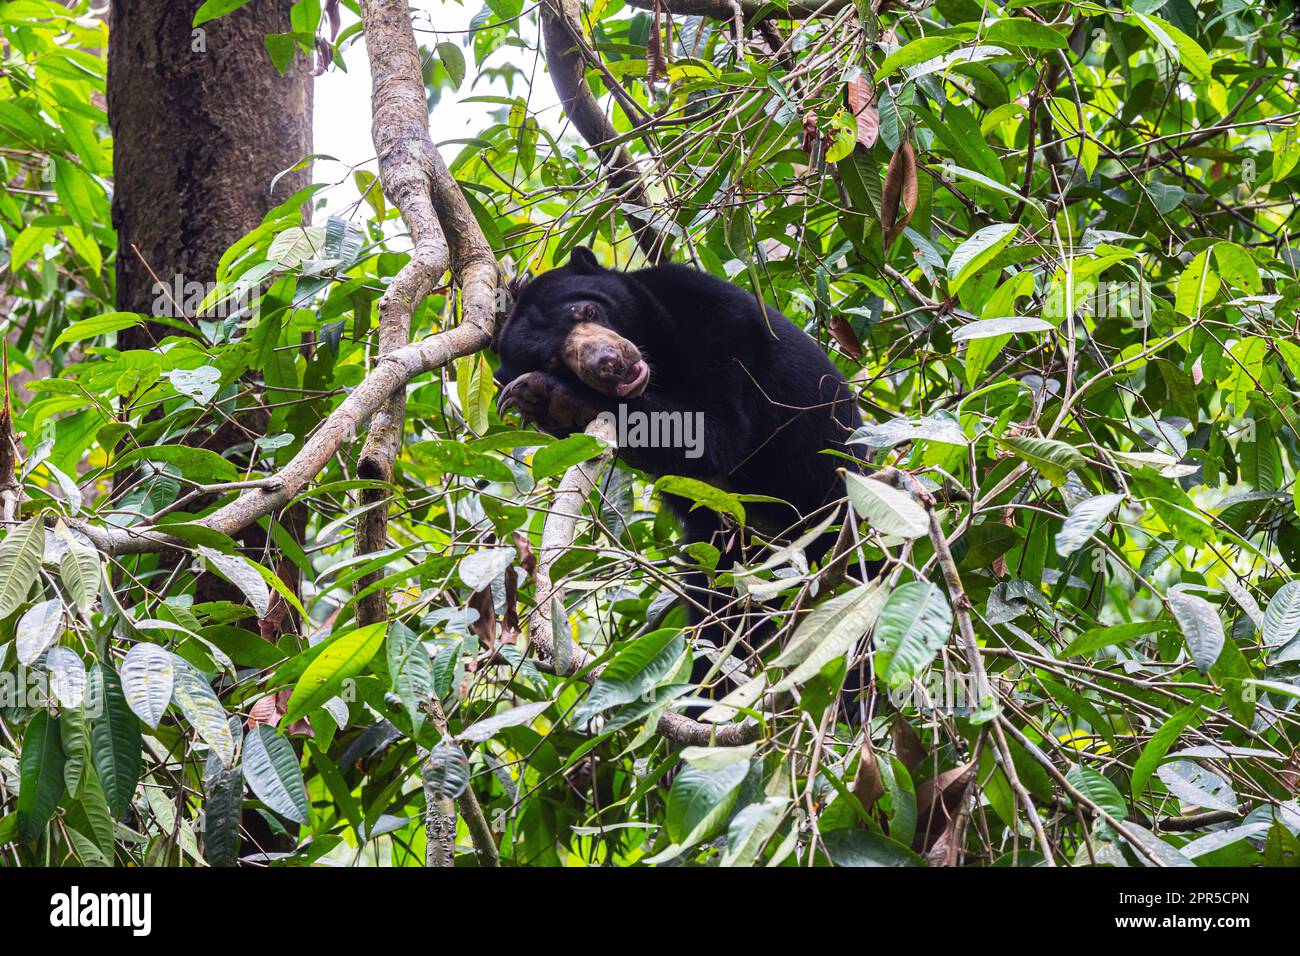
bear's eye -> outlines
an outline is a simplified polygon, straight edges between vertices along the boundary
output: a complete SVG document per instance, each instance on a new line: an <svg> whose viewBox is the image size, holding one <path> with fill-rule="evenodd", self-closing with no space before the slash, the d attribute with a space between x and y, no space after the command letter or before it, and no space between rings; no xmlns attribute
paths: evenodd
<svg viewBox="0 0 1300 956"><path fill-rule="evenodd" d="M601 321L602 315L600 308L594 302L584 301L569 306L568 312L570 319L576 323Z"/></svg>

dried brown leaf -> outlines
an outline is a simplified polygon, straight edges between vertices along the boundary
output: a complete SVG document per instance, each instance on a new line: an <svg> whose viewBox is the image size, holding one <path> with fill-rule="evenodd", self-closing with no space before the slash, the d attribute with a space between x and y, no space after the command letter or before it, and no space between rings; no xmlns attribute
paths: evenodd
<svg viewBox="0 0 1300 956"><path fill-rule="evenodd" d="M830 332L845 353L855 360L861 360L863 353L862 346L856 334L847 320L839 314L831 315L828 323Z"/></svg>
<svg viewBox="0 0 1300 956"><path fill-rule="evenodd" d="M876 803L885 792L885 787L875 752L869 734L864 734L860 760L853 782L850 788L852 793L857 797L866 812L870 813Z"/></svg>
<svg viewBox="0 0 1300 956"><path fill-rule="evenodd" d="M864 148L869 149L876 143L879 133L879 116L875 101L875 95L864 75L860 75L846 84L846 91L849 108L856 120L857 140Z"/></svg>
<svg viewBox="0 0 1300 956"><path fill-rule="evenodd" d="M918 735L908 722L901 716L896 716L891 726L891 736L894 748L894 753L907 769L911 773L927 759L928 754Z"/></svg>
<svg viewBox="0 0 1300 956"><path fill-rule="evenodd" d="M918 202L918 187L915 154L909 138L905 137L890 160L882 192L881 217L885 251L902 232L915 212Z"/></svg>

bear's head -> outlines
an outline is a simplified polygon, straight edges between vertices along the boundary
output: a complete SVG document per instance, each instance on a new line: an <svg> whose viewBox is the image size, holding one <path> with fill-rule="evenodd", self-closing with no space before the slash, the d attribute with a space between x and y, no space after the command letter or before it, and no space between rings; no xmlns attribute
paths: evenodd
<svg viewBox="0 0 1300 956"><path fill-rule="evenodd" d="M590 248L575 247L566 266L544 273L521 288L511 311L494 336L493 347L502 360L496 378L503 385L526 373L537 371L572 376L600 393L619 398L639 397L650 383L651 370L638 343L645 341L646 307L636 294L635 284L625 275L601 268Z"/></svg>

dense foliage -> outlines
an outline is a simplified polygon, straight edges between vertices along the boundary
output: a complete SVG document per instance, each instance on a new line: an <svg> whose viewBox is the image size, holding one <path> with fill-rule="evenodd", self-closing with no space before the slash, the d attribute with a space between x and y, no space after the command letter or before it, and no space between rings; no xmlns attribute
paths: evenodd
<svg viewBox="0 0 1300 956"><path fill-rule="evenodd" d="M1300 175L1294 11L1259 1L829 3L808 19L755 3L738 47L736 22L594 0L581 27L597 60L586 76L643 173L649 209L607 191L597 154L568 131L557 109L536 110L538 9L491 0L466 34L437 34L438 6L416 4L429 100L472 97L484 115L474 139L443 148L505 272L543 271L589 243L609 266L642 262L629 230L648 218L671 236L677 257L741 284L803 325L851 379L870 422L853 446L894 482L855 478L834 521L854 550L844 575L807 567L798 548L756 541L750 562L713 582L773 617L777 630L727 649L752 678L720 724L755 723L742 745L686 747L655 730L659 715L688 701L693 643L672 588L689 569L714 570L716 550L686 547L644 475L608 467L554 576L567 588L551 642L584 647L605 670L559 677L526 649L537 547L560 476L600 447L587 435L556 441L496 416L491 354L474 354L411 384L385 551L353 556L351 534L365 491L349 444L289 510L263 521L269 545L256 554L198 521L248 485L274 475L375 361L376 300L406 259L401 224L370 172L354 174L365 199L350 215L302 227L326 183L298 193L227 253L216 276L168 277L154 316L114 312L111 150L103 109L105 30L83 4L16 0L0 5L0 249L11 415L0 440L19 449L0 557L0 846L5 863L204 865L258 852L239 837L255 817L274 861L422 865L433 806L460 794L457 864L475 864L467 792L506 865L811 865L940 864L1293 865L1297 862L1300 668L1299 281L1289 233ZM316 0L299 0L295 34L266 41L278 62L332 41L334 69L348 68L361 26L332 35ZM100 554L89 530L164 524L187 548L147 554ZM854 647L875 661L861 725L839 720L832 704ZM455 288L441 286L415 312L415 339L458 322ZM670 479L673 489L744 524L744 496ZM119 351L115 333L150 321L171 332L154 350ZM357 597L385 589L390 621L357 627ZM224 577L243 599L198 599L199 573ZM885 558L883 578L864 582L861 561Z"/></svg>

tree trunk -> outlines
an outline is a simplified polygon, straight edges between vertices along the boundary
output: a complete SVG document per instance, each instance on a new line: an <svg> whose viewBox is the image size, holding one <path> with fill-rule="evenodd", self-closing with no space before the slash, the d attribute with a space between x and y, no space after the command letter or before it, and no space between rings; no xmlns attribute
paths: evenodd
<svg viewBox="0 0 1300 956"><path fill-rule="evenodd" d="M287 174L270 190L272 178L312 153L312 79L307 58L298 55L283 78L276 71L262 41L267 34L290 32L290 0L256 0L228 15L195 28L190 25L202 0L114 0L110 14L110 49L107 80L108 115L114 138L114 178L113 221L119 238L116 297L120 310L153 314L155 276L164 283L212 282L221 253L260 222L266 212L311 181L309 168ZM148 348L162 328L143 326L122 334L124 348Z"/></svg>
<svg viewBox="0 0 1300 956"><path fill-rule="evenodd" d="M299 55L282 78L264 48L265 35L290 32L290 0L255 0L230 14L196 28L191 23L202 0L113 0L110 17L107 93L109 122L114 136L113 224L117 232L116 299L119 310L156 315L160 281L168 290L215 282L219 259L229 246L257 226L270 209L310 182L310 167L273 179L312 153L312 77L307 58ZM257 813L243 813L244 852L292 849L293 840L274 834ZM175 330L152 322L118 334L122 349L149 349ZM202 574L196 584L196 600L244 600L237 589L212 574ZM219 450L248 438L228 422L214 431L196 433L188 440ZM242 546L259 559L266 559L267 534L254 523L239 536ZM267 415L255 406L239 417L244 429L263 432ZM292 509L286 518L292 533L301 541L301 528ZM173 316L187 296L172 296ZM118 474L118 480L134 481L139 475Z"/></svg>

